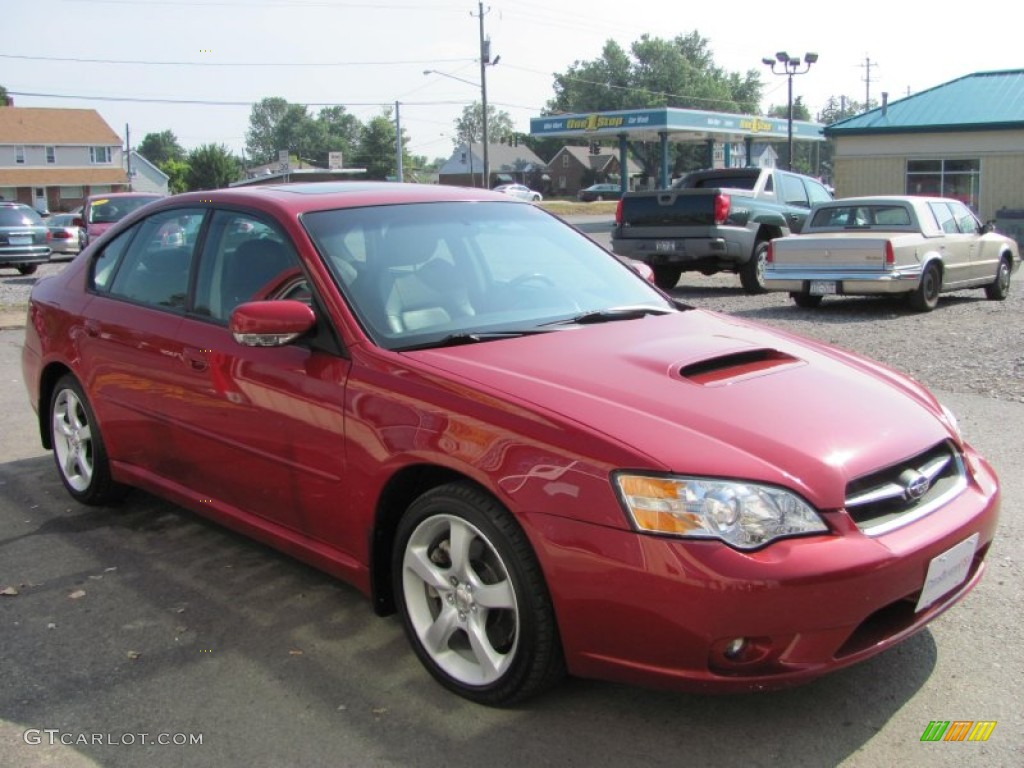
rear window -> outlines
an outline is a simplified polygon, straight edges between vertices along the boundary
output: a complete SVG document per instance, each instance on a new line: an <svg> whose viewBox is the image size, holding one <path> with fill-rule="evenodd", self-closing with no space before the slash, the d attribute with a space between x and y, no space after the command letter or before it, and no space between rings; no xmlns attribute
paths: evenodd
<svg viewBox="0 0 1024 768"><path fill-rule="evenodd" d="M851 205L847 206L829 206L816 210L810 226L818 228L869 228L906 227L912 224L909 212L905 207L892 205Z"/></svg>
<svg viewBox="0 0 1024 768"><path fill-rule="evenodd" d="M26 206L12 207L5 206L0 208L0 226L38 226L43 224L42 219L35 210Z"/></svg>
<svg viewBox="0 0 1024 768"><path fill-rule="evenodd" d="M745 174L726 176L718 175L711 177L694 179L690 182L686 176L677 183L677 188L727 188L753 190L759 177L757 174Z"/></svg>

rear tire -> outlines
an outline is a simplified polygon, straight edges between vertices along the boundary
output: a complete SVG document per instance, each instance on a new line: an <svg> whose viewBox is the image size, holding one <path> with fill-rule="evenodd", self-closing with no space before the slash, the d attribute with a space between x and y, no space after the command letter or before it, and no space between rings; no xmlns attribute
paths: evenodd
<svg viewBox="0 0 1024 768"><path fill-rule="evenodd" d="M78 381L72 375L66 375L57 382L50 399L49 416L53 454L62 482L70 495L83 504L99 506L121 500L128 488L112 480L108 457L97 420Z"/></svg>
<svg viewBox="0 0 1024 768"><path fill-rule="evenodd" d="M17 270L21 275L26 276L34 274L37 271L38 265L33 264L31 265L22 265L17 267Z"/></svg>
<svg viewBox="0 0 1024 768"><path fill-rule="evenodd" d="M768 245L768 241L762 240L756 243L750 260L741 266L739 272L742 288L749 294L757 294L765 292L764 274Z"/></svg>
<svg viewBox="0 0 1024 768"><path fill-rule="evenodd" d="M986 298L990 300L1005 300L1008 296L1010 290L1011 272L1011 266L1008 257L1003 257L1000 261L995 280L990 284L985 287Z"/></svg>
<svg viewBox="0 0 1024 768"><path fill-rule="evenodd" d="M926 265L919 286L907 297L911 308L920 312L926 312L935 309L938 303L942 280L941 270L934 262Z"/></svg>
<svg viewBox="0 0 1024 768"><path fill-rule="evenodd" d="M668 265L652 266L656 285L663 290L668 291L673 289L677 285L682 273L682 267Z"/></svg>
<svg viewBox="0 0 1024 768"><path fill-rule="evenodd" d="M808 309L814 309L819 307L823 300L823 296L803 293L791 293L790 296L796 305L801 308Z"/></svg>

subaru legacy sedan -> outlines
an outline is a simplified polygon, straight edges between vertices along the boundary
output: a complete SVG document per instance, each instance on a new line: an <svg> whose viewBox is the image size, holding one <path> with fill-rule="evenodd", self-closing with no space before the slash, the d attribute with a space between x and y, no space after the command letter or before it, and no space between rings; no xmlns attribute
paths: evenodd
<svg viewBox="0 0 1024 768"><path fill-rule="evenodd" d="M731 317L678 304L583 234L541 209L483 189L377 183L323 183L204 192L169 197L130 214L32 292L22 363L41 437L69 494L81 504L108 505L139 487L296 556L358 587L379 614L398 613L414 652L437 682L477 703L506 706L548 688L567 674L684 690L758 690L800 683L882 652L924 627L978 585L997 522L1000 489L993 470L962 437L954 416L918 383L865 358ZM171 222L187 236L167 240Z"/></svg>

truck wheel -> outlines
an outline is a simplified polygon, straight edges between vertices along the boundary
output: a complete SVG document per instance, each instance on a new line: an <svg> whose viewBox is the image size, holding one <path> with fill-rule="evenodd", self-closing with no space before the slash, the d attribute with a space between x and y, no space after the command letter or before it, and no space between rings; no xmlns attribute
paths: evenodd
<svg viewBox="0 0 1024 768"><path fill-rule="evenodd" d="M679 281L682 271L682 267L667 265L653 266L656 286L666 291L673 289Z"/></svg>
<svg viewBox="0 0 1024 768"><path fill-rule="evenodd" d="M912 309L921 312L930 311L937 307L942 280L941 272L938 266L933 262L926 266L917 289L908 295L908 300Z"/></svg>
<svg viewBox="0 0 1024 768"><path fill-rule="evenodd" d="M816 295L812 295L805 293L791 293L790 296L796 305L801 308L808 309L813 309L820 306L824 296Z"/></svg>
<svg viewBox="0 0 1024 768"><path fill-rule="evenodd" d="M1005 300L1009 294L1011 275L1011 268L1009 258L1004 256L1000 261L995 280L990 284L985 287L986 297L991 300Z"/></svg>
<svg viewBox="0 0 1024 768"><path fill-rule="evenodd" d="M16 268L21 275L26 276L34 274L37 270L37 265L33 264L31 265L21 265Z"/></svg>
<svg viewBox="0 0 1024 768"><path fill-rule="evenodd" d="M765 263L768 246L768 241L763 240L756 243L751 259L739 269L739 274L743 289L749 294L757 294L765 291L764 277Z"/></svg>

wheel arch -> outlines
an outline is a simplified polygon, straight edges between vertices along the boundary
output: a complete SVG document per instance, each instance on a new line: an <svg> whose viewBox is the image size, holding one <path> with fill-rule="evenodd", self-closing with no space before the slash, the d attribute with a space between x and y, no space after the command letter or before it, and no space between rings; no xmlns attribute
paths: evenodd
<svg viewBox="0 0 1024 768"><path fill-rule="evenodd" d="M394 587L391 578L391 558L399 521L404 513L416 498L436 487L454 482L468 483L493 497L492 492L475 480L467 475L452 469L432 464L419 464L402 468L387 481L378 498L370 544L370 580L372 606L379 616L389 615L395 612Z"/></svg>
<svg viewBox="0 0 1024 768"><path fill-rule="evenodd" d="M38 423L42 445L48 450L52 449L52 438L49 427L49 407L57 382L65 375L74 375L70 368L63 363L52 362L45 366L40 375L38 394L39 399L37 413Z"/></svg>
<svg viewBox="0 0 1024 768"><path fill-rule="evenodd" d="M756 232L750 256L752 256L757 247L758 243L786 236L790 233L788 229L774 224L762 223Z"/></svg>

